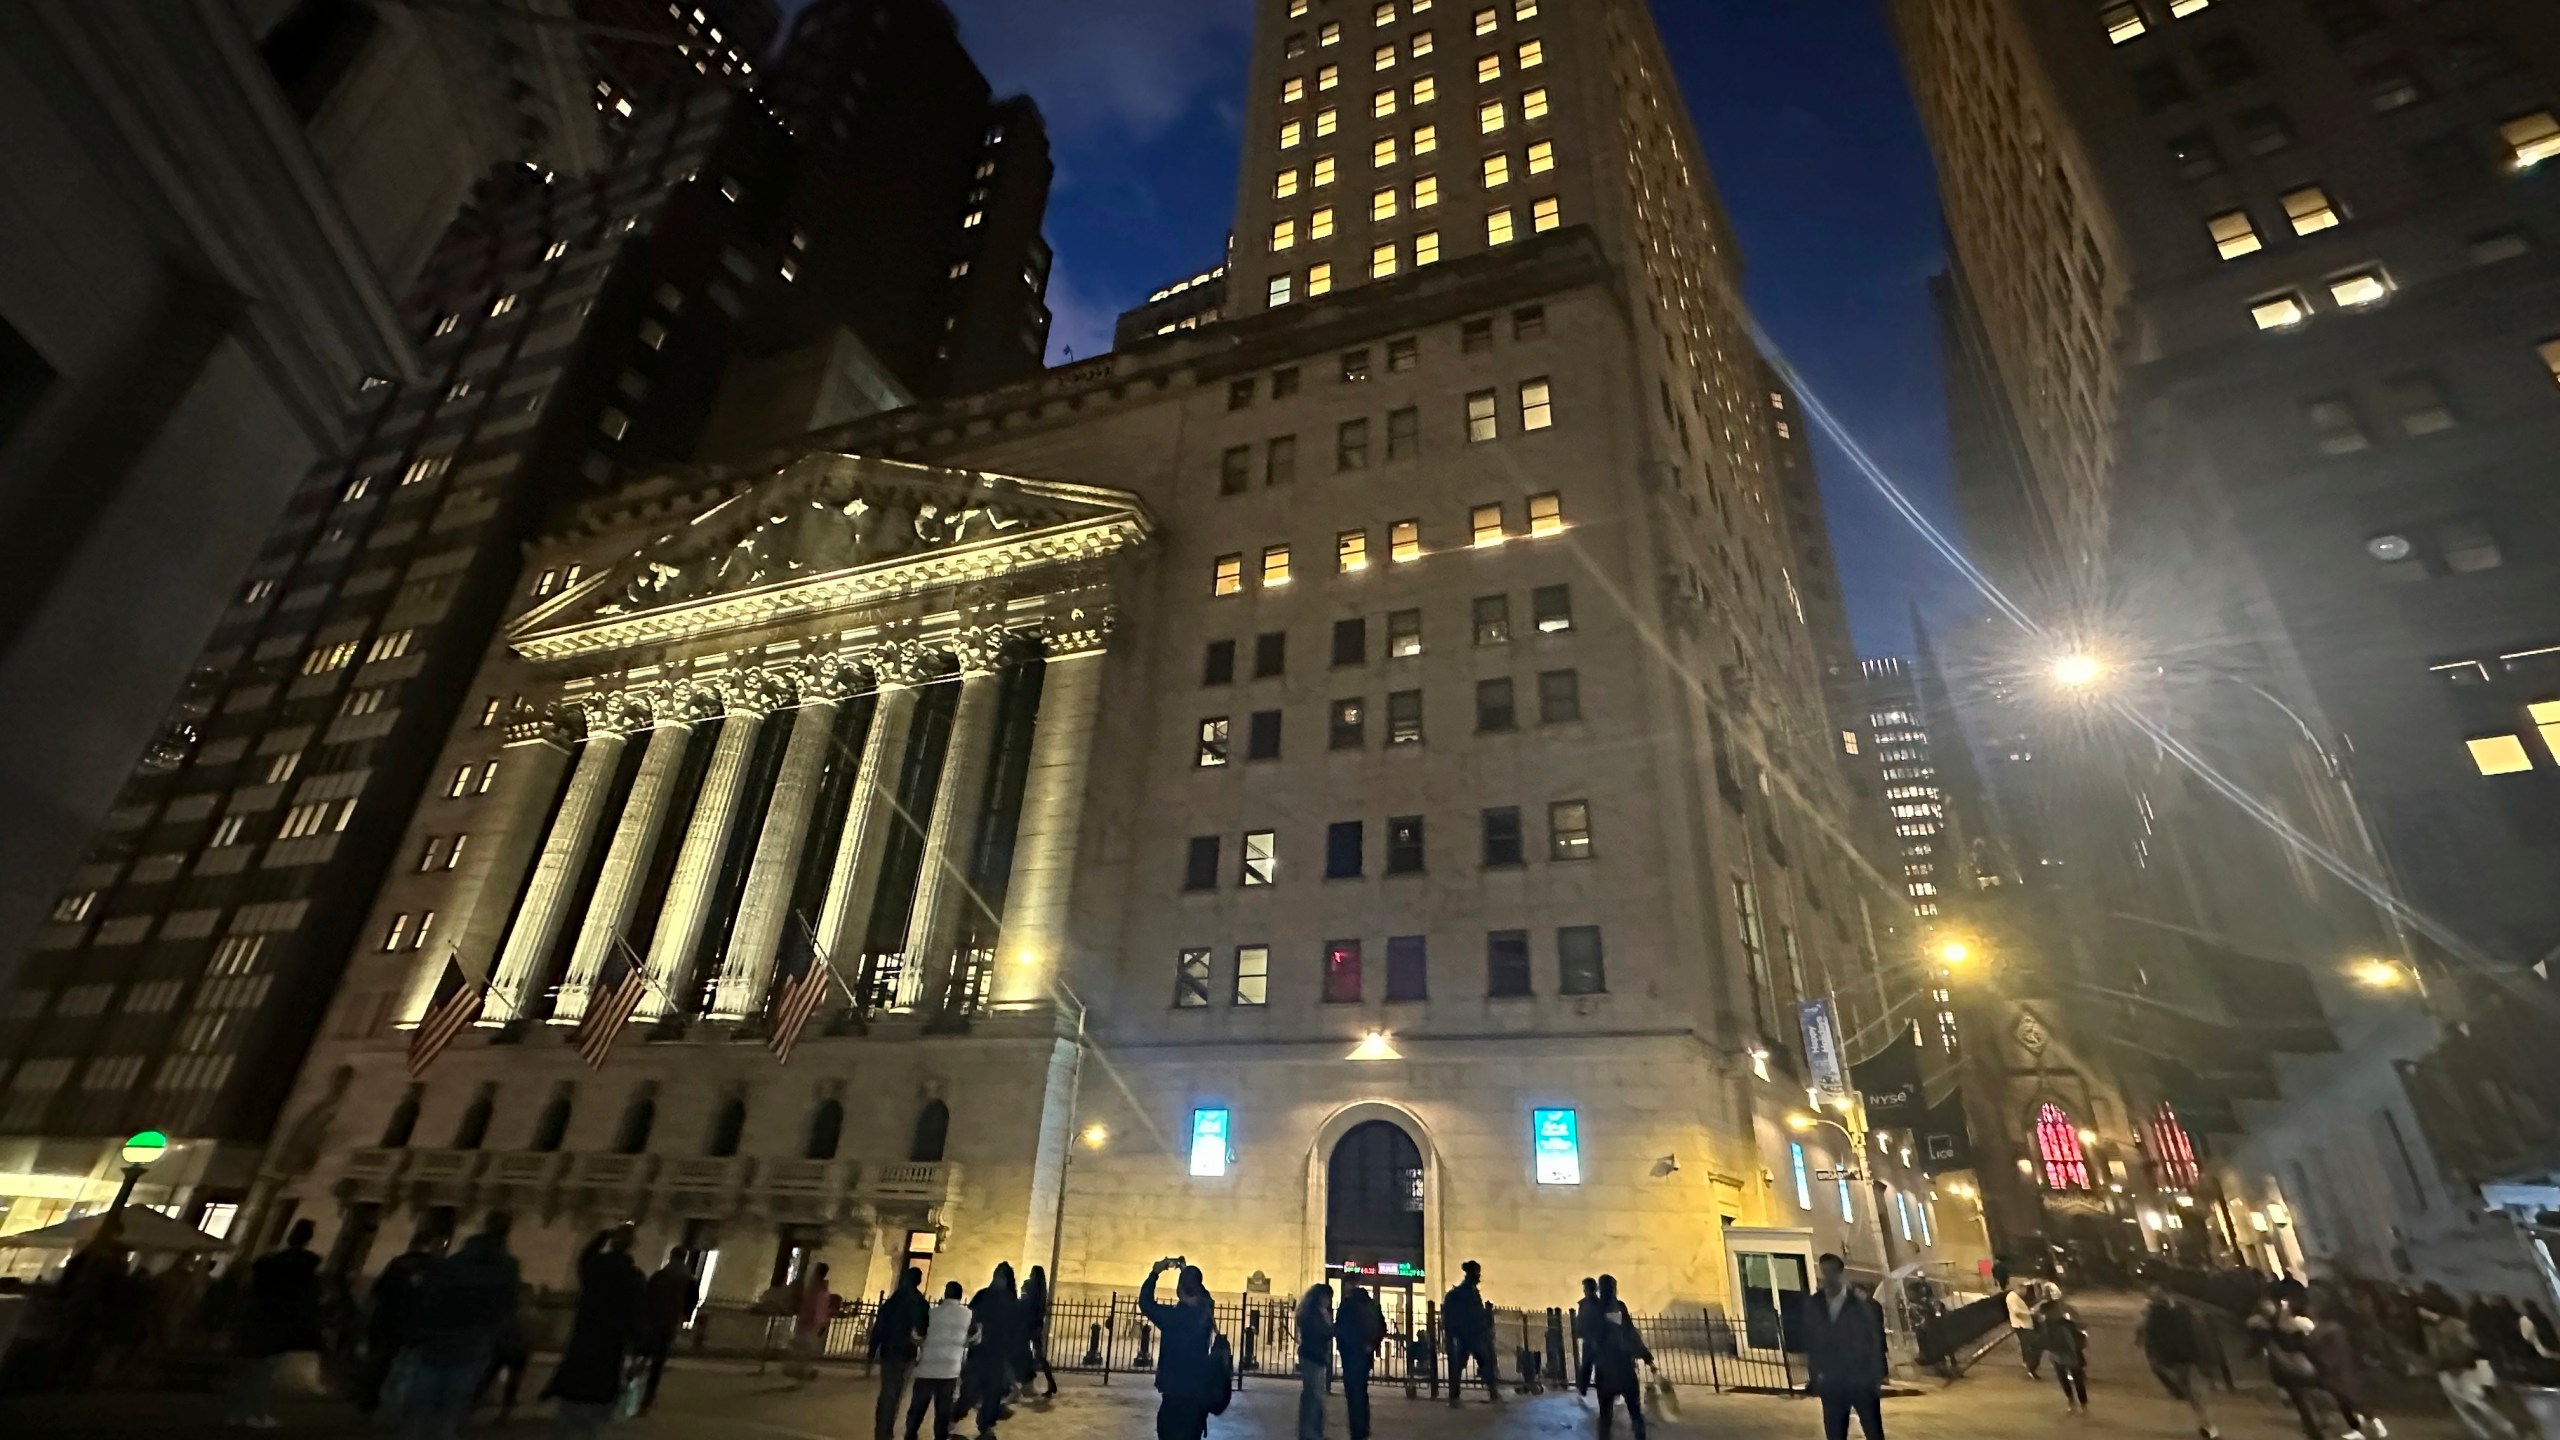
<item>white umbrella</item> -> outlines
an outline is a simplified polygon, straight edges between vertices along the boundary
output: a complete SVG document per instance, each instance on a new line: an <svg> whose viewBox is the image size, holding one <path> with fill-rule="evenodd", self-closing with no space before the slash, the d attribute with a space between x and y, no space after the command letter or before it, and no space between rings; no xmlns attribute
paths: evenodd
<svg viewBox="0 0 2560 1440"><path fill-rule="evenodd" d="M120 1223L117 1244L136 1253L205 1253L230 1249L229 1243L146 1208L130 1206L116 1215ZM110 1216L104 1211L0 1238L0 1249L11 1248L78 1250L91 1242Z"/></svg>

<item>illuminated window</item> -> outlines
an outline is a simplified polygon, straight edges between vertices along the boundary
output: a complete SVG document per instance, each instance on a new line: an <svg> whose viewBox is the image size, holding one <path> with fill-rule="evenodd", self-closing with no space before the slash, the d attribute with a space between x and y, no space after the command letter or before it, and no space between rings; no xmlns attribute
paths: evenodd
<svg viewBox="0 0 2560 1440"><path fill-rule="evenodd" d="M2379 269L2369 269L2337 277L2329 282L2329 291L2334 301L2343 308L2359 308L2380 303L2389 296L2390 286L2387 278Z"/></svg>
<svg viewBox="0 0 2560 1440"><path fill-rule="evenodd" d="M1336 171L1336 162L1333 156L1320 156L1314 162L1311 178L1311 188L1327 188L1334 183Z"/></svg>
<svg viewBox="0 0 2560 1440"><path fill-rule="evenodd" d="M1195 768L1212 768L1223 767L1229 763L1231 727L1227 716L1200 719L1197 728L1195 754Z"/></svg>
<svg viewBox="0 0 2560 1440"><path fill-rule="evenodd" d="M1588 801L1575 799L1551 802L1549 806L1550 841L1550 860L1561 861L1589 859L1591 855L1591 830Z"/></svg>
<svg viewBox="0 0 2560 1440"><path fill-rule="evenodd" d="M1527 174L1534 175L1546 173L1555 167L1553 141L1537 141L1529 147L1527 158Z"/></svg>
<svg viewBox="0 0 2560 1440"><path fill-rule="evenodd" d="M2323 188L2318 186L2306 186L2288 192L2281 196L2280 201L2297 236L2305 236L2340 225L2340 218Z"/></svg>
<svg viewBox="0 0 2560 1440"><path fill-rule="evenodd" d="M385 936L381 949L385 951L395 951L402 948L408 937L411 919L408 912L395 913Z"/></svg>
<svg viewBox="0 0 2560 1440"><path fill-rule="evenodd" d="M1329 91L1338 87L1340 76L1339 65L1327 65L1320 68L1317 77L1317 90L1322 91Z"/></svg>
<svg viewBox="0 0 2560 1440"><path fill-rule="evenodd" d="M1331 206L1323 206L1314 210L1310 218L1308 236L1310 240L1320 241L1331 238L1335 230L1335 209Z"/></svg>
<svg viewBox="0 0 2560 1440"><path fill-rule="evenodd" d="M1291 303L1292 297L1293 278L1289 275L1283 274L1271 278L1268 283L1267 292L1267 304L1275 307Z"/></svg>
<svg viewBox="0 0 2560 1440"><path fill-rule="evenodd" d="M1308 273L1307 293L1310 299L1327 295L1333 287L1333 266L1329 261L1311 266Z"/></svg>
<svg viewBox="0 0 2560 1440"><path fill-rule="evenodd" d="M1522 99L1522 115L1524 122L1535 122L1545 119L1549 110L1549 96L1546 87L1537 87L1524 92Z"/></svg>
<svg viewBox="0 0 2560 1440"><path fill-rule="evenodd" d="M2137 5L2127 3L2110 6L2101 12L2100 19L2110 43L2119 45L2130 42L2146 33L2147 26Z"/></svg>
<svg viewBox="0 0 2560 1440"><path fill-rule="evenodd" d="M1196 1177L1222 1177L1228 1172L1230 1111L1224 1109L1200 1109L1194 1110L1189 1161L1190 1174Z"/></svg>
<svg viewBox="0 0 2560 1440"><path fill-rule="evenodd" d="M1427 124L1416 127L1411 136L1411 154L1417 159L1436 151L1436 126Z"/></svg>
<svg viewBox="0 0 2560 1440"><path fill-rule="evenodd" d="M1347 530L1337 535L1337 572L1346 574L1364 571L1368 567L1365 530Z"/></svg>
<svg viewBox="0 0 2560 1440"><path fill-rule="evenodd" d="M1534 68L1543 64L1543 42L1535 39L1522 43L1517 50L1517 67L1522 70Z"/></svg>
<svg viewBox="0 0 2560 1440"><path fill-rule="evenodd" d="M1489 53L1478 58L1477 77L1480 84L1491 83L1500 79L1502 74L1502 62L1499 53Z"/></svg>
<svg viewBox="0 0 2560 1440"><path fill-rule="evenodd" d="M1411 88L1411 100L1416 107L1436 102L1436 80L1430 76L1422 76L1413 82Z"/></svg>
<svg viewBox="0 0 2560 1440"><path fill-rule="evenodd" d="M1375 280L1393 276L1398 270L1397 246L1392 241L1374 246L1372 251L1370 277Z"/></svg>
<svg viewBox="0 0 2560 1440"><path fill-rule="evenodd" d="M1417 267L1437 262L1440 257L1440 234L1436 231L1418 233L1414 241L1414 263ZM2555 379L2560 381L2560 374L2556 374Z"/></svg>
<svg viewBox="0 0 2560 1440"><path fill-rule="evenodd" d="M1361 949L1358 939L1329 940L1326 944L1321 996L1324 1003L1339 1004L1359 1004L1362 996Z"/></svg>
<svg viewBox="0 0 2560 1440"><path fill-rule="evenodd" d="M1479 36L1494 32L1498 24L1498 14L1495 8L1487 8L1475 12L1473 19L1473 33Z"/></svg>
<svg viewBox="0 0 2560 1440"><path fill-rule="evenodd" d="M2207 222L2208 231L2221 259L2229 260L2255 253L2264 248L2247 212L2243 210L2234 210L2210 218Z"/></svg>
<svg viewBox="0 0 2560 1440"><path fill-rule="evenodd" d="M2298 325L2308 318L2309 310L2298 295L2284 294L2265 298L2252 303L2250 311L2253 320L2261 330L2283 329Z"/></svg>
<svg viewBox="0 0 2560 1440"><path fill-rule="evenodd" d="M1515 20L1528 20L1536 17L1539 12L1539 0L1515 0L1514 15Z"/></svg>
<svg viewBox="0 0 2560 1440"><path fill-rule="evenodd" d="M1393 0L1382 0L1376 7L1373 17L1373 26L1382 27L1393 24L1397 17L1397 7ZM1292 0L1292 4L1303 3L1303 0Z"/></svg>
<svg viewBox="0 0 2560 1440"><path fill-rule="evenodd" d="M1246 832L1243 836L1241 884L1248 887L1270 886L1276 881L1276 855L1275 832L1267 831Z"/></svg>
<svg viewBox="0 0 2560 1440"><path fill-rule="evenodd" d="M1297 236L1297 227L1294 219L1282 219L1274 224L1269 247L1275 252L1285 251L1294 247Z"/></svg>
<svg viewBox="0 0 2560 1440"><path fill-rule="evenodd" d="M1560 533L1564 526L1559 495L1553 492L1528 496L1527 503L1528 532L1532 539Z"/></svg>
<svg viewBox="0 0 2560 1440"><path fill-rule="evenodd" d="M1507 539L1502 504L1495 503L1471 507L1470 516L1471 544L1477 547L1498 546Z"/></svg>
<svg viewBox="0 0 2560 1440"><path fill-rule="evenodd" d="M1242 575L1243 556L1239 553L1218 556L1214 562L1213 595L1222 597L1241 593L1243 588Z"/></svg>
<svg viewBox="0 0 2560 1440"><path fill-rule="evenodd" d="M2169 13L2173 19L2183 19L2200 12L2211 4L2211 0L2170 0Z"/></svg>
<svg viewBox="0 0 2560 1440"><path fill-rule="evenodd" d="M1556 197L1546 197L1534 201L1532 206L1533 232L1544 233L1558 228L1560 224L1560 200Z"/></svg>
<svg viewBox="0 0 2560 1440"><path fill-rule="evenodd" d="M1284 81L1282 101L1285 105L1302 101L1306 94L1304 77L1290 77Z"/></svg>
<svg viewBox="0 0 2560 1440"><path fill-rule="evenodd" d="M1385 168L1398 162L1398 143L1393 135L1380 138L1373 143L1372 160L1373 168Z"/></svg>
<svg viewBox="0 0 2560 1440"><path fill-rule="evenodd" d="M1418 560L1422 556L1418 519L1392 521L1389 532L1390 556L1392 562L1403 563ZM1411 649L1399 649L1397 635L1391 618L1390 654L1396 656L1418 654L1420 650L1418 612L1404 611L1397 614L1415 617L1411 632Z"/></svg>
<svg viewBox="0 0 2560 1440"><path fill-rule="evenodd" d="M2501 137L2510 149L2512 166L2519 170L2531 168L2543 161L2560 155L2560 117L2550 110L2539 110L2503 123L2500 128Z"/></svg>
<svg viewBox="0 0 2560 1440"><path fill-rule="evenodd" d="M1417 211L1434 207L1439 201L1438 185L1436 175L1424 175L1416 178L1413 183L1412 206Z"/></svg>
<svg viewBox="0 0 2560 1440"><path fill-rule="evenodd" d="M1507 207L1489 211L1487 219L1487 242L1489 246L1498 246L1509 243L1515 238L1513 210Z"/></svg>
<svg viewBox="0 0 2560 1440"><path fill-rule="evenodd" d="M1397 190L1391 187L1376 190L1373 194L1370 219L1374 222L1394 219L1399 210L1399 199Z"/></svg>
<svg viewBox="0 0 2560 1440"><path fill-rule="evenodd" d="M1410 52L1413 58L1420 59L1432 55L1435 51L1434 33L1429 30L1422 30L1412 36L1410 42Z"/></svg>
<svg viewBox="0 0 2560 1440"><path fill-rule="evenodd" d="M1468 438L1471 443L1498 439L1498 392L1489 390L1470 393L1466 398Z"/></svg>
<svg viewBox="0 0 2560 1440"><path fill-rule="evenodd" d="M1269 953L1267 945L1238 946L1236 953L1236 976L1233 1004L1240 1006L1259 1006L1267 1003Z"/></svg>
<svg viewBox="0 0 2560 1440"><path fill-rule="evenodd" d="M1394 115L1397 109L1397 92L1391 88L1378 90L1373 96L1373 118L1382 118Z"/></svg>
<svg viewBox="0 0 2560 1440"><path fill-rule="evenodd" d="M2165 1179L2179 1188L2193 1188L2200 1178L2200 1167L2190 1139L2172 1106L2165 1101L2156 1108L2153 1124L2155 1150Z"/></svg>
<svg viewBox="0 0 2560 1440"><path fill-rule="evenodd" d="M2531 759L2520 738L2512 733L2471 739L2466 744L2479 775L2492 776L2525 772L2533 768Z"/></svg>
<svg viewBox="0 0 2560 1440"><path fill-rule="evenodd" d="M1315 117L1314 134L1319 138L1332 136L1338 130L1338 111L1332 108L1327 108L1316 113Z"/></svg>
<svg viewBox="0 0 2560 1440"><path fill-rule="evenodd" d="M1800 1209L1810 1211L1812 1206L1809 1168L1805 1146L1799 1142L1790 1142L1791 1165L1797 1201Z"/></svg>
<svg viewBox="0 0 2560 1440"><path fill-rule="evenodd" d="M1297 148L1302 142L1304 137L1304 127L1302 122L1290 119L1281 126L1279 138L1279 148L1286 150Z"/></svg>
<svg viewBox="0 0 2560 1440"><path fill-rule="evenodd" d="M1206 1008L1210 1003L1209 989L1212 977L1212 951L1205 948L1185 948L1178 955L1174 1008Z"/></svg>
<svg viewBox="0 0 2560 1440"><path fill-rule="evenodd" d="M1485 102L1479 108L1479 119L1480 133L1489 135L1499 132L1505 128L1507 118L1505 104L1499 99Z"/></svg>
<svg viewBox="0 0 2560 1440"><path fill-rule="evenodd" d="M1319 45L1329 47L1339 43L1341 36L1341 26L1339 22L1327 22L1319 31Z"/></svg>
<svg viewBox="0 0 2560 1440"><path fill-rule="evenodd" d="M1551 395L1549 382L1543 377L1523 382L1520 388L1521 422L1524 431L1534 431L1549 428L1552 424Z"/></svg>
<svg viewBox="0 0 2560 1440"><path fill-rule="evenodd" d="M1498 152L1485 158L1483 162L1483 186L1489 190L1508 184L1511 179L1508 155Z"/></svg>
<svg viewBox="0 0 2560 1440"><path fill-rule="evenodd" d="M1284 545L1267 546L1262 554L1261 573L1261 584L1266 588L1285 586L1290 582L1290 546Z"/></svg>
<svg viewBox="0 0 2560 1440"><path fill-rule="evenodd" d="M489 314L493 318L510 313L518 304L518 297L511 293L497 297L490 307Z"/></svg>
<svg viewBox="0 0 2560 1440"><path fill-rule="evenodd" d="M2036 1124L2037 1145L2042 1160L2043 1182L2050 1189L2091 1189L2090 1173L2077 1130L2070 1118L2058 1105L2047 1103L2041 1107Z"/></svg>
<svg viewBox="0 0 2560 1440"><path fill-rule="evenodd" d="M1391 43L1376 47L1373 53L1373 71L1381 72L1393 68L1399 58L1396 46Z"/></svg>
<svg viewBox="0 0 2560 1440"><path fill-rule="evenodd" d="M1541 634L1556 634L1568 632L1574 627L1569 584L1556 584L1536 587L1531 591L1533 627Z"/></svg>

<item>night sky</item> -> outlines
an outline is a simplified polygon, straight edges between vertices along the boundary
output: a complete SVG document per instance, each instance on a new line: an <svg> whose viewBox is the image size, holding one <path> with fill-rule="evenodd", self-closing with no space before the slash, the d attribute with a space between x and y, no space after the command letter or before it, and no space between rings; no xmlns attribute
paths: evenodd
<svg viewBox="0 0 2560 1440"><path fill-rule="evenodd" d="M1767 334L1860 442L1933 515L1948 516L1943 406L1926 280L1942 263L1934 180L1878 0L1654 0L1654 7L1745 255L1747 296ZM1157 288L1221 260L1233 201L1251 0L952 0L971 49L999 90L1030 92L1048 116L1058 173L1046 231L1056 250L1052 363L1108 350L1113 317ZM1907 607L1917 599L1939 625L1964 609L1951 578L1821 436L1821 473L1859 646L1868 655L1908 651Z"/></svg>

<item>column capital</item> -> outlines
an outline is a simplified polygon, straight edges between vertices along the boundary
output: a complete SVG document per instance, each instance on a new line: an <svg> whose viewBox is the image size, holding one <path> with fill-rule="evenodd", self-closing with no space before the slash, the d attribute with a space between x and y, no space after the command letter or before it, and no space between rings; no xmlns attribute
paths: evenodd
<svg viewBox="0 0 2560 1440"><path fill-rule="evenodd" d="M994 624L977 623L965 625L951 635L946 643L964 676L989 674L1000 668L1007 654L1015 647L1015 632Z"/></svg>
<svg viewBox="0 0 2560 1440"><path fill-rule="evenodd" d="M872 673L876 687L883 690L913 687L937 678L945 668L939 649L915 638L901 637L881 640L864 653L861 661Z"/></svg>
<svg viewBox="0 0 2560 1440"><path fill-rule="evenodd" d="M795 698L795 689L788 674L776 670L750 669L729 674L709 683L708 687L718 691L730 716L763 716L790 706Z"/></svg>
<svg viewBox="0 0 2560 1440"><path fill-rule="evenodd" d="M551 706L537 707L520 700L510 713L505 726L505 740L508 747L531 744L547 744L564 752L574 747L586 732L586 721L582 712L575 707Z"/></svg>
<svg viewBox="0 0 2560 1440"><path fill-rule="evenodd" d="M809 658L787 668L804 704L837 702L859 692L865 686L861 665L843 657L830 655Z"/></svg>
<svg viewBox="0 0 2560 1440"><path fill-rule="evenodd" d="M1103 653L1117 625L1118 607L1108 604L1069 606L1047 618L1035 636L1047 659L1056 660Z"/></svg>

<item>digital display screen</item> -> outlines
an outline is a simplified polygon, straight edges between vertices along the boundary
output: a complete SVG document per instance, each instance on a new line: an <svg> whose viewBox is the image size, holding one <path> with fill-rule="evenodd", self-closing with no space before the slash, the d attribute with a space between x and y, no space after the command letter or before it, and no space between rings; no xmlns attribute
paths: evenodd
<svg viewBox="0 0 2560 1440"><path fill-rule="evenodd" d="M1230 1111L1222 1109L1196 1109L1193 1115L1189 1172L1195 1177L1217 1177L1227 1174L1230 1130Z"/></svg>
<svg viewBox="0 0 2560 1440"><path fill-rule="evenodd" d="M1570 1109L1535 1109L1533 1113L1533 1133L1536 1182L1543 1185L1579 1185L1581 1178L1579 1159L1578 1125L1576 1112Z"/></svg>

